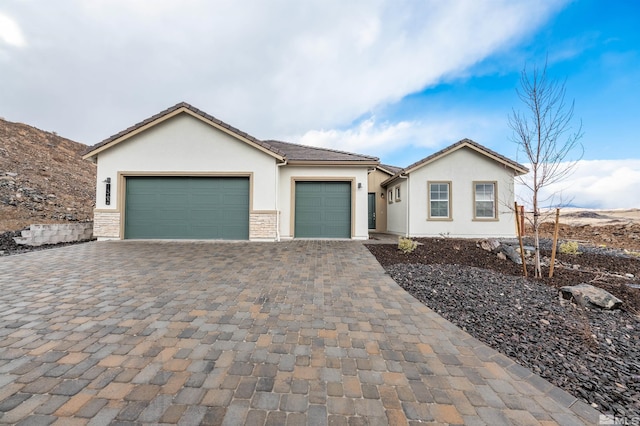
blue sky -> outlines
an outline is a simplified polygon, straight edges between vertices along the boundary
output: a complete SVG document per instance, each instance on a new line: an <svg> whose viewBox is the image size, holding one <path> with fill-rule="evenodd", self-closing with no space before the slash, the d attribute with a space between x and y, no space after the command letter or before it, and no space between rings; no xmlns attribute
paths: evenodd
<svg viewBox="0 0 640 426"><path fill-rule="evenodd" d="M367 0L339 1L247 0L243 2L198 0L58 0L54 3L43 0L3 0L0 4L0 116L11 121L23 122L90 145L183 100L261 139L277 139L374 155L392 165L405 166L466 137L521 162L506 119L513 108L522 108L515 91L523 67L542 66L547 58L550 77L566 81L567 100L575 100L575 125L582 119L584 156L569 181L548 191L564 191L565 198L582 207L605 208L640 207L640 150L635 127L640 111L640 2L632 0L603 1L587 0L491 0L407 1Z"/></svg>
<svg viewBox="0 0 640 426"><path fill-rule="evenodd" d="M516 145L511 142L512 133L507 120L512 108L523 109L515 91L519 84L520 73L524 67L543 66L548 61L548 74L553 79L566 82L567 102L575 101L575 128L582 122L584 134L582 141L585 160L605 160L640 159L640 139L635 125L640 116L640 1L605 1L583 0L570 3L520 42L488 57L457 75L445 77L441 81L418 92L407 95L399 102L386 106L375 113L377 119L391 121L429 119L434 116L448 118L452 116L468 117L479 122L477 130L460 128L454 139L472 138L512 158L517 158ZM407 165L424 151L420 148L389 152L382 160L392 164ZM353 122L368 118L368 114Z"/></svg>

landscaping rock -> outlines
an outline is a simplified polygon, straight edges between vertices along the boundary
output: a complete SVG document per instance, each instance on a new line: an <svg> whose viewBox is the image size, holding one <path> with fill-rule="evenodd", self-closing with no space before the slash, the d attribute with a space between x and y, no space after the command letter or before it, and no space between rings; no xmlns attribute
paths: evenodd
<svg viewBox="0 0 640 426"><path fill-rule="evenodd" d="M400 253L394 245L368 245L371 251L394 280L430 308L472 335L603 413L640 417L640 280L640 257L616 248L580 245L580 269L572 269L576 255L557 253L553 278L549 278L544 266L542 279L523 279L522 266L510 261L499 260L498 255L480 248L478 241L433 238L418 240L425 243L408 256ZM624 302L620 309L608 310L569 303L558 297L558 289L563 286L578 285L586 281L608 291ZM543 260L550 255L551 240L541 240ZM502 245L518 246L518 240L501 240ZM531 245L533 241L525 241L525 245ZM532 276L531 264L528 269Z"/></svg>
<svg viewBox="0 0 640 426"><path fill-rule="evenodd" d="M522 263L521 255L512 246L504 244L500 246L502 252L513 262L517 264L521 265Z"/></svg>
<svg viewBox="0 0 640 426"><path fill-rule="evenodd" d="M564 299L572 299L582 306L596 306L600 308L609 310L613 309L617 309L621 306L622 301L608 292L604 290L586 283L583 283L575 286L565 286L560 288L560 293Z"/></svg>
<svg viewBox="0 0 640 426"><path fill-rule="evenodd" d="M622 310L614 311L584 308L578 305L563 303L559 300L557 290L537 280L527 280L477 268L457 265L437 265L397 264L384 268L397 283L433 310L475 337L588 404L605 413L640 417L640 324L635 313Z"/></svg>
<svg viewBox="0 0 640 426"><path fill-rule="evenodd" d="M487 239L481 241L477 243L477 246L481 248L486 251L493 252L495 252L494 253L498 251L501 245L500 241L499 241L495 239Z"/></svg>

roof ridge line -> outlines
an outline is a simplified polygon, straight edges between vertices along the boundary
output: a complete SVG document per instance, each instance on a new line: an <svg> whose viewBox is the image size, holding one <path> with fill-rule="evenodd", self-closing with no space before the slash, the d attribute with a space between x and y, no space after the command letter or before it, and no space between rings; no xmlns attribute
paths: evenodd
<svg viewBox="0 0 640 426"><path fill-rule="evenodd" d="M379 158L377 157L364 154L338 150L330 148L326 148L309 145L284 141L277 140L271 139L262 141L268 144L270 142L275 142L280 143L297 146L305 148L327 151L338 153L340 154L353 155L370 158L372 159L379 160Z"/></svg>

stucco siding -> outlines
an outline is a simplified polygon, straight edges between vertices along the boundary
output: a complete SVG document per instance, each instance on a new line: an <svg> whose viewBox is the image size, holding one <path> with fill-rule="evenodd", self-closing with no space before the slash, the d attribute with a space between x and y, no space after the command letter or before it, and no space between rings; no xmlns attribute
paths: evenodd
<svg viewBox="0 0 640 426"><path fill-rule="evenodd" d="M424 236L479 237L513 237L515 233L515 225L512 207L514 198L513 170L468 148L462 148L416 170L410 174L410 197L411 203L410 234L417 237ZM497 218L493 220L482 220L474 219L474 182L495 182L497 198ZM428 220L428 182L450 182L450 198L451 220Z"/></svg>
<svg viewBox="0 0 640 426"><path fill-rule="evenodd" d="M340 180L352 182L352 239L368 239L367 171L367 167L340 167L286 166L280 168L278 192L280 211L280 238L285 239L290 239L294 237L294 209L293 204L295 193L295 181L300 180ZM362 187L358 188L359 183Z"/></svg>
<svg viewBox="0 0 640 426"><path fill-rule="evenodd" d="M387 204L387 211L388 215L387 220L387 232L405 236L407 233L407 210L410 203L410 196L408 193L408 179L398 179L387 186L385 196L385 201ZM398 200L396 196L396 188L400 188L401 198Z"/></svg>
<svg viewBox="0 0 640 426"><path fill-rule="evenodd" d="M119 174L130 172L137 173L147 172L161 174L205 174L218 175L243 173L252 178L251 210L275 210L276 162L274 158L191 116L184 114L180 114L103 152L98 156L96 209L121 209L120 203L123 199L120 186L123 181L118 179ZM105 205L105 190L106 186L103 182L107 177L111 177L111 205Z"/></svg>
<svg viewBox="0 0 640 426"><path fill-rule="evenodd" d="M376 217L376 225L375 230L370 230L377 232L387 232L387 209L386 190L380 184L391 176L377 169L368 173L368 193L375 193Z"/></svg>

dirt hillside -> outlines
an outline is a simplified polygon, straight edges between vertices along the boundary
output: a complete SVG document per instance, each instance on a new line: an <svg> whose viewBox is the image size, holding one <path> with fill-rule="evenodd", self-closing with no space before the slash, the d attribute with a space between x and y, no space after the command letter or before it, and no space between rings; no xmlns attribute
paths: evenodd
<svg viewBox="0 0 640 426"><path fill-rule="evenodd" d="M20 230L33 223L61 223L91 220L94 206L96 167L90 162L80 157L87 147L85 145L21 123L14 123L0 119L0 232Z"/></svg>
<svg viewBox="0 0 640 426"><path fill-rule="evenodd" d="M640 252L640 209L598 210L576 209L561 209L559 221L559 239L569 240L601 246L617 248ZM544 222L540 228L542 238L552 238L554 233L555 211L551 211L543 216ZM532 235L532 228L527 225L527 235Z"/></svg>

